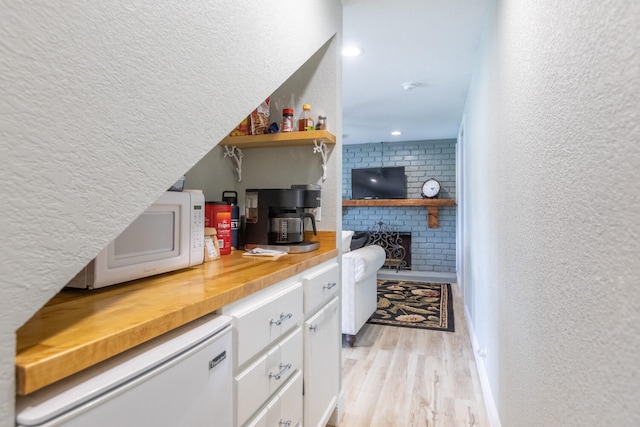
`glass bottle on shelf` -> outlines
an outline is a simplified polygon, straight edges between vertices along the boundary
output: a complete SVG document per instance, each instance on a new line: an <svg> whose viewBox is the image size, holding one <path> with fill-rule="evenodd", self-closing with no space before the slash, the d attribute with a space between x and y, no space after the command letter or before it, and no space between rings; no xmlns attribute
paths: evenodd
<svg viewBox="0 0 640 427"><path fill-rule="evenodd" d="M311 116L311 106L308 104L303 104L303 111L298 121L298 131L309 131L314 130L314 121Z"/></svg>

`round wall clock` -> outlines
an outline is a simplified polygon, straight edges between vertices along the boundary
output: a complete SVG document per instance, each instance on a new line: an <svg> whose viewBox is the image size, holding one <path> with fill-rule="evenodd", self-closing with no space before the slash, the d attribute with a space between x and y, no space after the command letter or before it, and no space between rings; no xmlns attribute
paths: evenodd
<svg viewBox="0 0 640 427"><path fill-rule="evenodd" d="M423 183L421 187L421 194L423 198L436 198L440 191L441 187L440 182L433 178L430 178Z"/></svg>

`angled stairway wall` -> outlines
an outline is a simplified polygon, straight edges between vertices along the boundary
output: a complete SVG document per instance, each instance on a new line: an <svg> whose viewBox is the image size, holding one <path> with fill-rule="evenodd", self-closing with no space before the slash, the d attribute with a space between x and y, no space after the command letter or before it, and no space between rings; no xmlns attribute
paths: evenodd
<svg viewBox="0 0 640 427"><path fill-rule="evenodd" d="M15 330L20 326L182 174L208 153L237 122L284 82L330 39L341 32L342 8L339 0L306 0L303 7L279 0L249 0L242 2L117 2L86 4L57 0L0 5L2 47L0 69L2 147L0 174L4 183L0 196L3 201L0 285L0 415L0 426L13 425ZM338 94L338 81L328 81L326 90Z"/></svg>

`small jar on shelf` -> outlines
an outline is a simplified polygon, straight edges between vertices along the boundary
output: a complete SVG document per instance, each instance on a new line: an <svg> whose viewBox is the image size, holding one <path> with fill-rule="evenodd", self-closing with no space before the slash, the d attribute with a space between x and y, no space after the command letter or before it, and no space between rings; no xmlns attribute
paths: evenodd
<svg viewBox="0 0 640 427"><path fill-rule="evenodd" d="M318 116L318 120L316 125L315 130L326 130L326 116L320 116L322 115Z"/></svg>
<svg viewBox="0 0 640 427"><path fill-rule="evenodd" d="M289 132L293 131L293 109L291 108L283 108L283 113L281 129L282 132Z"/></svg>

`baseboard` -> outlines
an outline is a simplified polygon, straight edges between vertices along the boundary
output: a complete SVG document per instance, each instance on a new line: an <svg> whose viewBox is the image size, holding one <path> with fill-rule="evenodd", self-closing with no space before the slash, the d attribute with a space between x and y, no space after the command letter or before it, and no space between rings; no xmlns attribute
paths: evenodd
<svg viewBox="0 0 640 427"><path fill-rule="evenodd" d="M444 283L456 283L456 273L420 271L406 270L400 270L398 271L390 269L379 269L376 276L380 279L393 280L397 279L415 281L424 281Z"/></svg>
<svg viewBox="0 0 640 427"><path fill-rule="evenodd" d="M484 358L480 356L481 353L479 344L467 305L465 303L465 316L473 351L482 391L489 422L491 427L501 427L501 425L497 409L491 388L489 382Z"/></svg>

